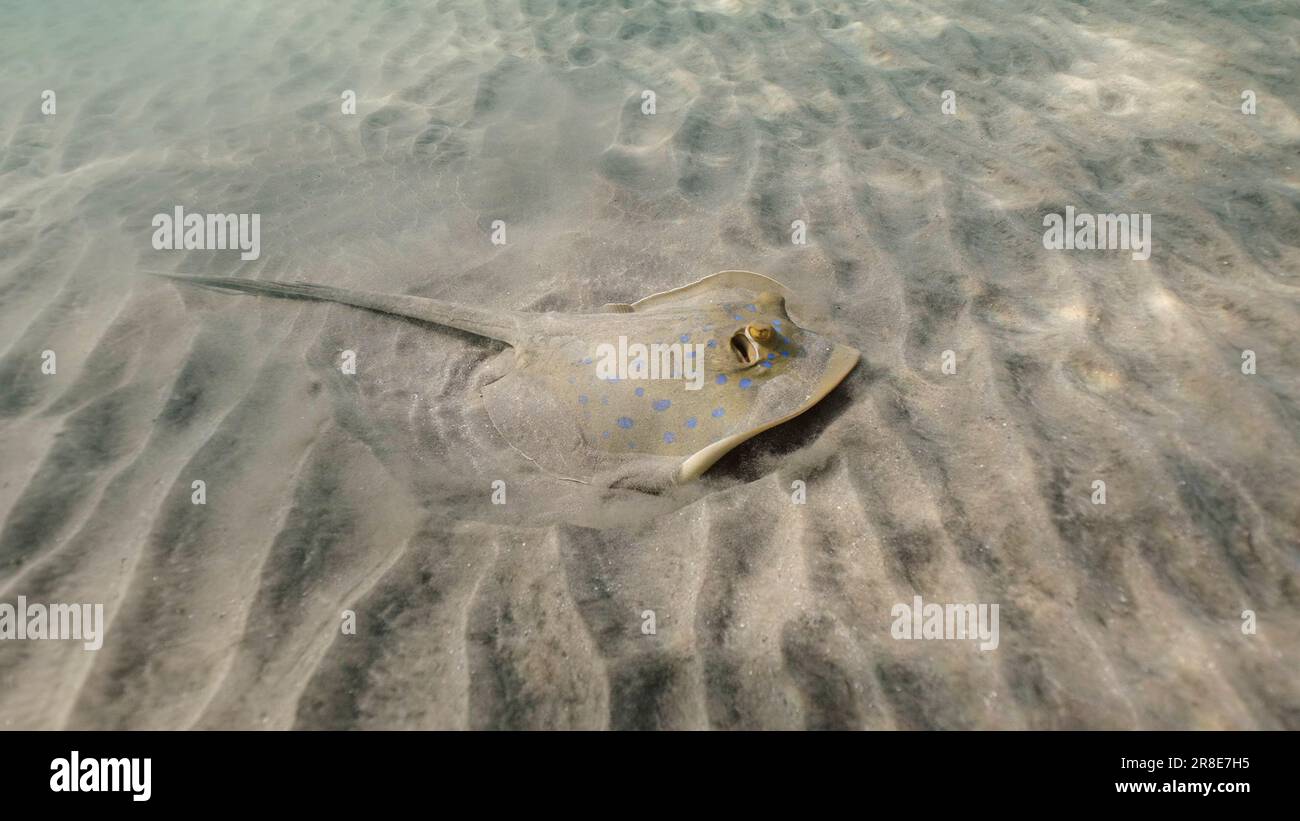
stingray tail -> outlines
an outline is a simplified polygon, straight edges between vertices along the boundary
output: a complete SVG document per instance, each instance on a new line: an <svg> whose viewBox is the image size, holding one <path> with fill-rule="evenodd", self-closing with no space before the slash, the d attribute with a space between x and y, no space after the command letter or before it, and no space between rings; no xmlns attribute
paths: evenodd
<svg viewBox="0 0 1300 821"><path fill-rule="evenodd" d="M351 290L298 282L280 282L226 277L192 276L153 273L152 275L194 285L249 294L339 303L443 325L515 345L519 330L519 317L515 312L486 310L476 307L422 297Z"/></svg>

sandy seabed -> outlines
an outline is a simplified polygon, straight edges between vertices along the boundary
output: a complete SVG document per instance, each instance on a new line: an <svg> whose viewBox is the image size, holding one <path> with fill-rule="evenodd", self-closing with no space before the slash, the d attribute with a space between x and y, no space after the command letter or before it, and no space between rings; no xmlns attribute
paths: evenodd
<svg viewBox="0 0 1300 821"><path fill-rule="evenodd" d="M97 652L72 641L0 641L0 728L1300 728L1300 18L1290 2L655 2L266 2L26 3L0 17L0 593L0 602L102 602L107 631ZM863 352L858 369L812 412L735 450L700 481L657 496L557 482L501 440L478 397L513 353L469 335L353 308L182 290L141 271L220 274L422 295L498 309L590 312L728 269L761 271L792 288L799 322ZM1065 211L1152 214L1152 255L1043 248L1043 215ZM179 205L190 211L261 214L261 252L154 250L152 218ZM924 601L999 604L999 646L892 638L892 607ZM341 350L357 351L357 374L340 373ZM791 243L793 221L807 225L807 245ZM489 241L494 220L508 227L504 246ZM42 113L42 91L56 92L56 113ZM498 479L508 504L490 503Z"/></svg>

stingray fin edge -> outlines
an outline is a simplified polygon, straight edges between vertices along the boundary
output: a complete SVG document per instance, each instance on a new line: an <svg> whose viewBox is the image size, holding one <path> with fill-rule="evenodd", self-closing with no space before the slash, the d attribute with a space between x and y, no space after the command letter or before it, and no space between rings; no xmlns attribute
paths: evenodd
<svg viewBox="0 0 1300 821"><path fill-rule="evenodd" d="M816 388L800 406L790 413L765 424L722 439L704 448L687 458L678 469L673 482L679 484L696 479L711 467L728 452L749 439L790 420L808 411L843 381L860 360L860 352L848 346L838 345L828 365L828 372Z"/></svg>

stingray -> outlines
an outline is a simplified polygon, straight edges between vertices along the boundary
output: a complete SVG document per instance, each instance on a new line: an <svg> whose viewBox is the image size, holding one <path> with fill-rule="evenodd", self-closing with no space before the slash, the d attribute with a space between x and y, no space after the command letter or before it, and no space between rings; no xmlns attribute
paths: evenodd
<svg viewBox="0 0 1300 821"><path fill-rule="evenodd" d="M830 393L856 365L860 352L798 326L786 313L787 288L769 277L746 271L723 271L675 289L657 293L630 304L611 304L593 313L528 312L490 309L421 297L348 290L318 285L204 276L162 276L185 283L244 293L340 303L442 325L507 343L514 351L513 369L481 390L489 419L507 442L540 468L563 479L609 486L652 490L693 480L742 442L802 414Z"/></svg>

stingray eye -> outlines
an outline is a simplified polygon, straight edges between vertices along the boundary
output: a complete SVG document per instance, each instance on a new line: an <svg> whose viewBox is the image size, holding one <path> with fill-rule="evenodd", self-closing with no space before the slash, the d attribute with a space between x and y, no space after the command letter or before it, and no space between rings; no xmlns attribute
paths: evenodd
<svg viewBox="0 0 1300 821"><path fill-rule="evenodd" d="M755 364L759 358L759 351L753 340L747 334L746 329L741 329L731 336L730 347L733 353L743 365L748 366Z"/></svg>
<svg viewBox="0 0 1300 821"><path fill-rule="evenodd" d="M764 323L754 323L748 326L748 334L754 341L761 345L767 346L772 342L775 336L775 332L771 325Z"/></svg>

